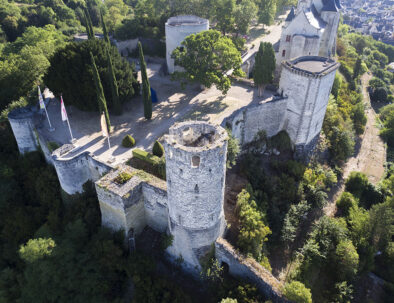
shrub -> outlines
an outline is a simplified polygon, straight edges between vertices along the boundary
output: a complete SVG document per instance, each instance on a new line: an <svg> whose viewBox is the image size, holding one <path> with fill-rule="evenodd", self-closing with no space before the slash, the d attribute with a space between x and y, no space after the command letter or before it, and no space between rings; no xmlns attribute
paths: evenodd
<svg viewBox="0 0 394 303"><path fill-rule="evenodd" d="M337 207L340 211L343 216L347 217L349 214L349 212L350 208L355 207L358 205L357 201L351 193L347 192L343 192L339 199L338 199L336 203Z"/></svg>
<svg viewBox="0 0 394 303"><path fill-rule="evenodd" d="M49 150L51 153L58 148L59 148L59 146L56 142L50 141L51 142L47 142L47 146Z"/></svg>
<svg viewBox="0 0 394 303"><path fill-rule="evenodd" d="M304 284L300 282L296 281L292 281L292 282L285 285L284 290L284 295L285 295L287 299L296 303L312 303L312 297L310 289L306 288Z"/></svg>
<svg viewBox="0 0 394 303"><path fill-rule="evenodd" d="M380 190L368 181L368 179L366 175L360 172L352 172L346 181L345 185L346 191L351 193L360 200L360 204L365 208L370 209L371 205L383 202L383 196Z"/></svg>
<svg viewBox="0 0 394 303"><path fill-rule="evenodd" d="M152 154L140 149L134 149L133 152L133 157L134 157L150 164L151 164L160 176L161 178L165 180L166 176L166 171L165 160L164 158L160 158Z"/></svg>
<svg viewBox="0 0 394 303"><path fill-rule="evenodd" d="M126 172L122 172L113 180L117 183L121 185L126 183L126 182L132 178L132 175Z"/></svg>
<svg viewBox="0 0 394 303"><path fill-rule="evenodd" d="M227 164L226 162L227 168L231 168L232 166L236 164L236 160L238 155L240 151L239 143L237 139L233 136L231 130L227 129L226 129L228 133L229 139L228 139L227 158Z"/></svg>
<svg viewBox="0 0 394 303"><path fill-rule="evenodd" d="M358 266L359 262L359 256L351 240L344 240L340 241L336 248L335 255L336 253L336 264L338 268L337 272L342 280L347 280L353 278L357 271Z"/></svg>
<svg viewBox="0 0 394 303"><path fill-rule="evenodd" d="M123 138L122 142L122 146L128 148L130 148L134 146L135 144L135 140L131 135L127 135Z"/></svg>
<svg viewBox="0 0 394 303"><path fill-rule="evenodd" d="M157 156L158 157L162 157L164 154L164 149L161 143L157 141L156 140L153 146L152 151L153 155Z"/></svg>

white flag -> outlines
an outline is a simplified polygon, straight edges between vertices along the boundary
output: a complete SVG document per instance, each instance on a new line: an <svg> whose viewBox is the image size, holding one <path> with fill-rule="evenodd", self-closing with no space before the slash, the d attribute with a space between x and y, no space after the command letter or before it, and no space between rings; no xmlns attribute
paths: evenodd
<svg viewBox="0 0 394 303"><path fill-rule="evenodd" d="M104 137L108 137L109 136L108 131L108 129L104 113L104 111L101 116L101 124L102 134Z"/></svg>
<svg viewBox="0 0 394 303"><path fill-rule="evenodd" d="M39 104L41 109L45 109L45 105L42 94L41 93L40 87L38 85L38 90Z"/></svg>
<svg viewBox="0 0 394 303"><path fill-rule="evenodd" d="M61 113L62 121L67 121L68 119L68 118L65 106L64 107L64 103L61 95Z"/></svg>

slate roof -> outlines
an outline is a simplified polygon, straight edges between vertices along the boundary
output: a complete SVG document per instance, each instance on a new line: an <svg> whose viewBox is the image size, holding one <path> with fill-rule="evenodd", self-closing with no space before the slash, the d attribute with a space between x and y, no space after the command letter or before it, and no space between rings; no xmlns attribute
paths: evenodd
<svg viewBox="0 0 394 303"><path fill-rule="evenodd" d="M337 4L339 0L323 0L323 6L322 11L328 11L337 12L339 11L339 7L338 9Z"/></svg>
<svg viewBox="0 0 394 303"><path fill-rule="evenodd" d="M287 17L285 21L288 22L290 22L294 19L295 15L295 10L293 6Z"/></svg>
<svg viewBox="0 0 394 303"><path fill-rule="evenodd" d="M309 23L314 27L318 29L323 29L326 27L326 23L320 16L313 3L311 7L311 8L303 11Z"/></svg>

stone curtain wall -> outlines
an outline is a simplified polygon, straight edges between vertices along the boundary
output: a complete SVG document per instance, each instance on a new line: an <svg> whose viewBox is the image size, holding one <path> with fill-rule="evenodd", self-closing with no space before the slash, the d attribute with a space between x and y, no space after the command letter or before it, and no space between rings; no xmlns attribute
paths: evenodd
<svg viewBox="0 0 394 303"><path fill-rule="evenodd" d="M228 265L229 273L234 276L248 281L254 283L262 294L274 302L279 303L291 303L286 299L285 299L281 292L282 285L269 271L264 268L252 258L247 258L238 252L236 250L232 245L222 238L218 238L215 244L215 257L223 267L224 263Z"/></svg>

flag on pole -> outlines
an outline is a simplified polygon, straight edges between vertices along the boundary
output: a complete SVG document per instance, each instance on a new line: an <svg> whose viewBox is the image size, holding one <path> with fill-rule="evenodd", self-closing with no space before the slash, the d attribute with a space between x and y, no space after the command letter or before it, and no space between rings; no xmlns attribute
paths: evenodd
<svg viewBox="0 0 394 303"><path fill-rule="evenodd" d="M68 118L65 106L64 107L64 103L61 95L61 113L62 121L68 121Z"/></svg>
<svg viewBox="0 0 394 303"><path fill-rule="evenodd" d="M38 85L38 90L39 104L41 109L45 109L45 105L42 94L41 93L40 87Z"/></svg>
<svg viewBox="0 0 394 303"><path fill-rule="evenodd" d="M101 116L101 123L102 135L105 137L109 137L107 124L106 121L104 113L104 111Z"/></svg>

